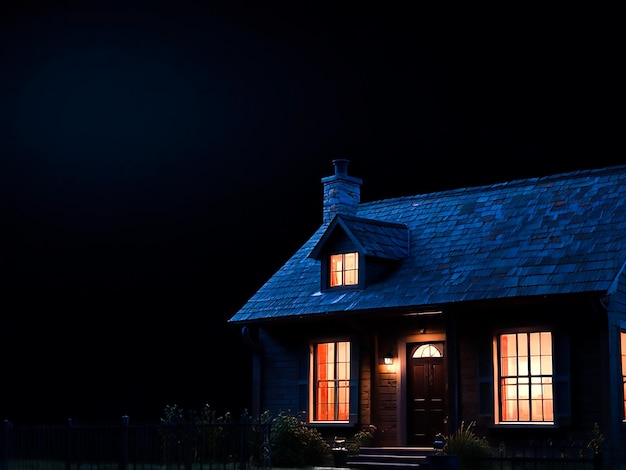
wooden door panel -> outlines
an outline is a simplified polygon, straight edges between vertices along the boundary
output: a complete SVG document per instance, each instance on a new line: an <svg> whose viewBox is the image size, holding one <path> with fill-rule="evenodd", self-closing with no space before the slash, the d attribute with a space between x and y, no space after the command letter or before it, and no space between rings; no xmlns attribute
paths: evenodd
<svg viewBox="0 0 626 470"><path fill-rule="evenodd" d="M445 370L443 358L439 357L417 358L409 357L408 368L408 387L407 408L408 412L407 423L409 445L431 446L436 433L444 431L444 425L446 401L446 393Z"/></svg>

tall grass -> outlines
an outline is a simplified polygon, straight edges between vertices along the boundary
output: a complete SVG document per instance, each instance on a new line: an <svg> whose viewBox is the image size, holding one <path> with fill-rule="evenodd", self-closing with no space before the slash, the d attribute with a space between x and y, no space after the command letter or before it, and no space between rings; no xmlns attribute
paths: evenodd
<svg viewBox="0 0 626 470"><path fill-rule="evenodd" d="M455 432L448 436L444 445L444 453L451 455L456 455L463 459L476 459L489 457L491 453L491 448L486 438L477 436L473 430L475 422L471 422L466 425L464 420Z"/></svg>

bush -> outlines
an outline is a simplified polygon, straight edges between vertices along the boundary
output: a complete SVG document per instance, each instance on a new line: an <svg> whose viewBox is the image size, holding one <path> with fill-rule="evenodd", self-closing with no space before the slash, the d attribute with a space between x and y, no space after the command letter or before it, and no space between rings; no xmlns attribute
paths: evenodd
<svg viewBox="0 0 626 470"><path fill-rule="evenodd" d="M485 437L479 437L474 433L472 429L475 424L473 421L466 426L464 420L458 429L454 433L447 437L443 450L445 454L456 455L462 460L471 459L477 459L489 457L491 452L490 445Z"/></svg>
<svg viewBox="0 0 626 470"><path fill-rule="evenodd" d="M373 442L376 429L375 425L367 425L357 432L355 433L354 438L352 442L348 443L347 448L348 452L352 454L358 454L362 446L368 446Z"/></svg>
<svg viewBox="0 0 626 470"><path fill-rule="evenodd" d="M587 445L588 448L592 449L594 454L598 454L601 453L603 443L605 439L603 434L601 433L600 428L597 422L595 422L590 435L590 439Z"/></svg>
<svg viewBox="0 0 626 470"><path fill-rule="evenodd" d="M269 411L265 411L258 419L258 424L270 424L269 449L265 446L252 452L253 463L264 463L268 458L274 467L294 467L323 466L332 460L331 447L317 429L308 427L305 421L292 414L282 412L273 417ZM185 414L178 405L165 406L161 423L173 426L164 428L163 438L174 447L181 442L185 443L186 470L190 469L192 456L197 454L200 442L208 443L212 448L217 446L223 430L221 426L208 428L182 427L175 426L182 424L216 424L233 422L230 412L220 417L207 404L200 410L193 410ZM246 409L241 417L241 422L252 423L253 420ZM259 436L250 434L248 446L254 449ZM367 439L368 435L364 430L363 435L357 434L360 440Z"/></svg>
<svg viewBox="0 0 626 470"><path fill-rule="evenodd" d="M284 467L299 467L324 465L331 457L331 447L323 438L320 432L316 429L307 427L305 422L296 416L283 412L274 417L270 416L269 412L264 412L261 421L271 423L270 434L271 462L273 466Z"/></svg>

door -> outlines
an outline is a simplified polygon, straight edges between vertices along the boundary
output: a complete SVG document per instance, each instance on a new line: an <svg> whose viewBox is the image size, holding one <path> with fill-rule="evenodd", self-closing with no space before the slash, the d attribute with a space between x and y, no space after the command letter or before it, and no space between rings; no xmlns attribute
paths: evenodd
<svg viewBox="0 0 626 470"><path fill-rule="evenodd" d="M408 383L407 390L408 394L407 403L408 444L416 446L432 446L434 437L438 432L445 433L446 385L446 376L444 362L444 353L443 343L427 343L423 344L407 344L407 377Z"/></svg>

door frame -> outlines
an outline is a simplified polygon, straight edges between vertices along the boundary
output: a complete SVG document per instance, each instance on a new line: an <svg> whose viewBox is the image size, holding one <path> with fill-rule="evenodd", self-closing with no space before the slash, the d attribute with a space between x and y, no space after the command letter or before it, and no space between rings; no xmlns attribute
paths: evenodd
<svg viewBox="0 0 626 470"><path fill-rule="evenodd" d="M448 353L448 349L446 343L446 337L445 333L426 333L410 335L398 339L397 347L397 351L403 351L403 354L397 354L400 368L400 372L398 376L399 383L396 392L396 398L399 405L396 410L397 414L396 418L398 433L397 431L397 446L407 446L408 441L407 408L408 387L407 368L407 348L408 344L417 343L443 343L444 351L444 367L446 371L446 382L449 375L449 364L447 359ZM446 386L447 392L446 402L450 404L450 388Z"/></svg>
<svg viewBox="0 0 626 470"><path fill-rule="evenodd" d="M447 354L444 342L420 342L416 343L407 343L407 347L405 352L407 364L407 443L411 446L431 446L437 433L445 433L445 423L447 419L447 374L445 358ZM413 354L424 346L434 346L440 355L413 358ZM427 420L416 428L415 418L411 409L414 405L422 409L423 416L419 421ZM418 388L423 395L423 407L412 401ZM429 380L436 379L431 384L435 384L434 388L424 382L427 375ZM421 373L419 378L415 377L416 367ZM410 435L413 433L424 434L419 438ZM433 391L436 396L430 396ZM416 383L411 379L415 379L419 383ZM439 371L435 375L435 370Z"/></svg>

